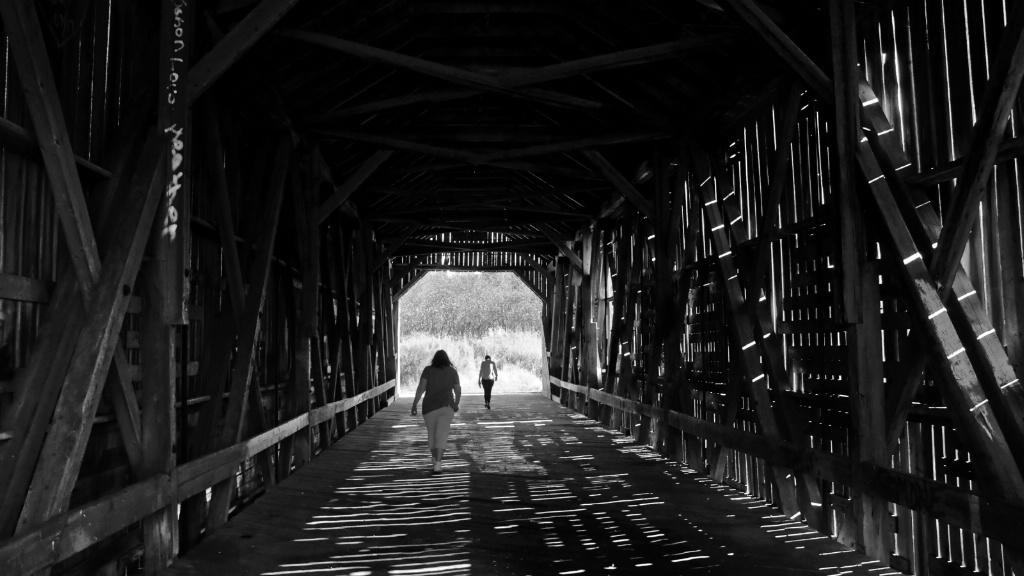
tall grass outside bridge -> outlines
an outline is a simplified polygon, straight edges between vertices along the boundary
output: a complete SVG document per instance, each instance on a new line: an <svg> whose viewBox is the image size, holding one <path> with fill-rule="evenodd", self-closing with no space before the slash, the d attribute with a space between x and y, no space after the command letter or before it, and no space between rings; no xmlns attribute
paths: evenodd
<svg viewBox="0 0 1024 576"><path fill-rule="evenodd" d="M459 373L464 394L482 394L477 384L479 365L487 354L498 364L499 376L493 394L535 392L542 390L544 346L541 321L542 303L520 280L510 273L431 272L405 295L401 302L399 347L400 367L400 395L413 394L420 374L437 349L446 350Z"/></svg>

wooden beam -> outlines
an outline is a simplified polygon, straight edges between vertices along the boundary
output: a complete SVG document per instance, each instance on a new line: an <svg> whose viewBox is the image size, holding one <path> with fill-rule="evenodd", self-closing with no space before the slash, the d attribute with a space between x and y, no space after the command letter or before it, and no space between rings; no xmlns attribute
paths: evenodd
<svg viewBox="0 0 1024 576"><path fill-rule="evenodd" d="M965 437L974 462L981 472L979 481L999 497L1024 498L1024 479L993 409L979 382L979 377L941 299L934 281L901 215L885 176L869 144L861 140L858 144L859 165L868 182L872 200L878 207L894 256L902 260L901 269L911 290L910 301L919 327L927 334L929 353L933 359L932 366Z"/></svg>
<svg viewBox="0 0 1024 576"><path fill-rule="evenodd" d="M721 0L720 3L729 8L765 40L768 44L801 78L806 85L827 103L831 104L834 97L832 82L806 54L789 38L753 0Z"/></svg>
<svg viewBox="0 0 1024 576"><path fill-rule="evenodd" d="M697 36L691 38L599 55L536 68L498 74L498 82L507 86L522 86L642 64L674 58L700 48L720 46L722 42L732 39L732 35L724 34Z"/></svg>
<svg viewBox="0 0 1024 576"><path fill-rule="evenodd" d="M427 252L461 251L466 252L481 251L504 252L516 252L532 254L538 252L548 253L550 244L548 239L537 239L511 241L491 242L476 244L471 244L456 242L452 242L417 240L406 241L403 246L406 250L417 250Z"/></svg>
<svg viewBox="0 0 1024 576"><path fill-rule="evenodd" d="M768 387L768 377L773 376L773 386L781 386L770 368L763 367L753 324L749 316L743 313L747 308L734 261L735 257L728 241L728 230L716 205L719 200L715 196L714 179L707 164L709 159L696 160L698 179L702 180L697 191L708 224L713 245L725 285L725 300L732 320L729 324L729 336L739 357L739 367L750 394L763 434L775 438L786 439L773 408L771 396ZM792 471L782 467L773 467L771 472L779 491L783 510L787 515L792 516L801 512Z"/></svg>
<svg viewBox="0 0 1024 576"><path fill-rule="evenodd" d="M594 216L594 220L599 220L615 219L622 215L623 207L626 201L622 195L616 192L611 194L607 200L603 201L599 210Z"/></svg>
<svg viewBox="0 0 1024 576"><path fill-rule="evenodd" d="M231 309L237 325L243 317L246 299L241 265L235 235L235 228L228 182L224 167L225 161L222 145L222 135L213 102L209 102L199 106L199 117L207 133L203 148L206 153L206 164L211 174L213 198L216 209L217 230L224 260L224 272L227 282Z"/></svg>
<svg viewBox="0 0 1024 576"><path fill-rule="evenodd" d="M593 110L602 108L604 104L587 99L547 90L532 88L509 87L502 84L493 76L433 62L410 56L314 32L298 30L287 30L280 33L282 36L329 48L367 61L399 67L468 87L495 92L509 96L529 99L552 105Z"/></svg>
<svg viewBox="0 0 1024 576"><path fill-rule="evenodd" d="M599 152L592 150L586 150L582 153L610 184L643 215L653 221L654 217L654 210L650 201L643 197L623 175L608 161Z"/></svg>
<svg viewBox="0 0 1024 576"><path fill-rule="evenodd" d="M494 76L497 83L508 88L516 88L543 82L668 59L690 51L696 48L714 45L728 38L728 35L708 35L574 60L532 69L502 73ZM392 108L421 103L438 103L480 95L483 90L453 90L447 89L421 92L377 101L331 112L317 119L317 123L327 122L353 115L370 113Z"/></svg>
<svg viewBox="0 0 1024 576"><path fill-rule="evenodd" d="M162 299L170 297L167 285L161 281L158 265L154 260L146 269L141 280L144 305L141 324L142 346L140 353L141 379L140 399L143 418L141 434L143 457L138 477L145 478L168 474L176 486L176 424L177 416L175 408L176 372L176 328L164 319ZM176 498L165 506L142 520L146 574L154 575L171 564L178 554L178 510Z"/></svg>
<svg viewBox="0 0 1024 576"><path fill-rule="evenodd" d="M297 238L297 246L302 284L294 320L294 343L291 381L286 396L286 418L310 412L310 388L314 379L313 370L320 371L320 366L313 363L314 356L319 359L319 354L314 353L313 348L319 349L320 344L317 340L317 321L319 316L320 258L320 229L314 221L314 204L317 187L303 177L299 169L293 169L292 176L293 213ZM312 458L311 429L307 427L298 431L282 444L278 463L279 479L289 476L293 465L297 470ZM327 426L322 426L321 434L327 433ZM292 290L287 285L284 290ZM322 375L318 383L322 385ZM289 308L293 308L289 299Z"/></svg>
<svg viewBox="0 0 1024 576"><path fill-rule="evenodd" d="M847 322L856 323L861 320L861 275L860 266L863 260L864 244L861 209L857 199L856 162L856 143L862 136L859 114L860 104L857 93L859 74L857 55L858 41L853 0L829 0L829 15L833 57L836 129L837 179L833 180L837 194L836 210L839 222L840 274L841 283L837 305L839 317Z"/></svg>
<svg viewBox="0 0 1024 576"><path fill-rule="evenodd" d="M0 143L8 150L17 150L31 157L37 156L41 159L39 143L31 133L6 118L0 118ZM110 171L82 157L75 155L74 160L80 172L103 179L109 179L112 175Z"/></svg>
<svg viewBox="0 0 1024 576"><path fill-rule="evenodd" d="M159 265L161 280L167 287L167 298L160 300L164 306L164 316L167 321L179 325L188 324L188 293L190 286L187 275L191 256L189 245L191 238L191 198L194 176L192 172L192 150L193 146L191 109L187 97L187 79L192 63L194 22L197 11L195 4L173 0L159 0L159 27L157 73L160 78L157 101L157 129L164 138L168 173L164 205L161 209L162 228L154 243L152 252Z"/></svg>
<svg viewBox="0 0 1024 576"><path fill-rule="evenodd" d="M890 453L886 440L885 404L886 399L882 359L879 285L877 262L862 262L863 275L856 279L863 283L859 305L861 322L852 325L847 329L848 352L850 371L850 398L852 427L851 456L856 458L856 462L873 467L885 467L890 464ZM856 540L858 548L863 547L867 555L881 562L887 562L892 551L892 526L887 503L875 494L862 490L853 493L853 512L847 516L854 519L859 527ZM866 486L870 484L859 477L862 466L853 466L854 483ZM860 250L857 255L863 260L864 251ZM856 220L862 220L863 216L859 214Z"/></svg>
<svg viewBox="0 0 1024 576"><path fill-rule="evenodd" d="M520 257L535 270L545 278L549 284L554 282L554 276L552 271L538 261L534 257L525 255Z"/></svg>
<svg viewBox="0 0 1024 576"><path fill-rule="evenodd" d="M561 240L557 234L549 225L543 224L538 224L537 227L556 247L562 255L566 257L568 261L578 272L582 273L583 269L583 263L581 258L569 247L567 243Z"/></svg>
<svg viewBox="0 0 1024 576"><path fill-rule="evenodd" d="M13 386L15 393L12 404L8 409L11 415L5 425L11 436L11 440L0 444L0 495L4 496L0 510L0 538L12 536L15 530L39 453L64 380L71 357L86 317L86 310L73 269L68 269L61 277L49 306L52 313L63 322L44 322L34 344L34 349L27 365L15 372Z"/></svg>
<svg viewBox="0 0 1024 576"><path fill-rule="evenodd" d="M418 227L410 227L401 237L391 242L378 259L373 263L373 271L377 270L400 248L418 231Z"/></svg>
<svg viewBox="0 0 1024 576"><path fill-rule="evenodd" d="M226 280L229 305L227 310L219 314L211 310L204 316L203 339L210 344L201 351L200 362L203 367L203 385L200 393L218 399L204 404L199 408L196 424L190 428L187 446L183 446L184 457L189 459L204 455L217 446L216 429L222 406L221 397L230 368L231 357L235 347L236 333L244 314L246 300L231 204L224 165L236 159L224 154L214 99L208 99L198 105L196 117L205 133L203 150L206 155L206 165L210 173L211 187L223 262L200 259L200 272L210 278L221 278L222 273ZM201 535L202 523L206 514L207 502L205 496L181 502L181 518L179 526L180 549L186 551L197 543Z"/></svg>
<svg viewBox="0 0 1024 576"><path fill-rule="evenodd" d="M379 111L422 103L437 103L466 98L482 94L483 90L455 89L420 91L404 96L378 100L360 105L334 110L314 120L314 124L321 125L345 118L354 115L374 113Z"/></svg>
<svg viewBox="0 0 1024 576"><path fill-rule="evenodd" d="M243 461L260 453L279 443L285 438L306 427L318 424L340 412L347 410L387 392L396 387L396 382L391 380L363 393L334 402L326 406L317 408L306 414L302 414L258 435L183 464L177 468L177 498L182 500L201 492L211 485L233 477L238 467Z"/></svg>
<svg viewBox="0 0 1024 576"><path fill-rule="evenodd" d="M392 150L378 150L357 169L341 186L337 187L335 191L316 211L315 220L317 224L322 224L332 212L343 204L392 154Z"/></svg>
<svg viewBox="0 0 1024 576"><path fill-rule="evenodd" d="M963 268L959 266L952 287L952 295L943 302L974 363L982 385L1006 434L1019 466L1024 470L1024 389L1017 377L1003 344L996 335L989 313ZM863 79L860 84L860 97L868 142L882 162L887 178L897 189L896 199L905 218L921 229L916 244L924 258L928 259L931 245L938 239L942 229L942 223L936 210L922 190L913 186L900 186L900 175L913 166L870 86ZM928 354L926 349L922 348L907 355L903 380L908 384L892 407L888 438L892 447L905 421Z"/></svg>
<svg viewBox="0 0 1024 576"><path fill-rule="evenodd" d="M544 255L550 256L557 253L557 248L546 241L543 245L535 248L523 248L494 250L486 246L475 248L464 246L453 246L448 248L405 246L392 255L392 258L396 258L412 256L428 256L442 254L476 254L509 253L517 254L521 257Z"/></svg>
<svg viewBox="0 0 1024 576"><path fill-rule="evenodd" d="M950 181L961 177L963 170L963 157L939 164L928 169L922 169L918 174L909 174L903 179L909 184L925 188ZM1000 146L995 159L995 164L1001 164L1024 156L1024 138L1019 137L1005 140Z"/></svg>
<svg viewBox="0 0 1024 576"><path fill-rule="evenodd" d="M0 3L0 15L3 19L4 29L9 38L11 54L16 66L42 156L72 264L86 297L99 273L101 265L87 206L71 146L71 141L61 109L57 86L50 67L46 47L33 2L29 0L9 0Z"/></svg>
<svg viewBox="0 0 1024 576"><path fill-rule="evenodd" d="M50 302L50 296L54 288L54 283L47 281L12 274L0 273L0 299L4 299L45 304Z"/></svg>
<svg viewBox="0 0 1024 576"><path fill-rule="evenodd" d="M421 264L398 266L395 269L402 271L413 269L427 271L457 271L480 272L510 272L521 271L525 272L533 270L527 266L502 265L492 266L458 265L452 265L436 263L421 263Z"/></svg>
<svg viewBox="0 0 1024 576"><path fill-rule="evenodd" d="M747 282L748 290L759 296L762 292L771 255L772 238L779 225L779 210L782 196L790 180L790 171L791 144L797 124L800 106L802 88L796 83L790 85L784 105L778 136L778 142L775 154L768 198L764 205L762 219L758 228L758 244L753 273Z"/></svg>
<svg viewBox="0 0 1024 576"><path fill-rule="evenodd" d="M365 142L370 144L414 152L427 155L454 160L458 162L473 165L484 165L511 170L538 172L559 175L570 178L593 179L596 175L586 171L578 169L527 162L516 162L504 160L489 160L484 156L473 152L437 146L406 141L386 136L335 129L313 130L319 135Z"/></svg>
<svg viewBox="0 0 1024 576"><path fill-rule="evenodd" d="M787 372L784 363L783 343L775 330L771 315L766 306L759 305L759 300L746 303L749 310L749 322L767 374L775 389L774 401L778 427L783 438L808 442L808 438L798 435L799 424L794 418L795 410L784 391L788 386ZM733 238L732 247L734 251L748 243L747 229L742 221L738 195L734 189L731 179L723 173L724 167L719 163L714 163L715 186L719 199L717 204L721 209L728 232L723 234L723 242L727 242L729 236ZM822 506L822 499L817 479L805 473L797 473L796 478L797 496L801 511L809 525L821 531L826 530L827 522ZM734 377L729 380L730 387L723 422L734 422L739 407L740 383ZM718 478L724 477L725 460L718 449L710 459L712 473ZM699 180L705 179L703 159L699 154L695 163ZM747 277L750 270L744 270L737 280L743 284L749 284ZM751 301L757 293L748 289L745 296ZM694 221L690 230L695 231L699 224ZM691 216L697 216L698 209L691 211ZM705 207L706 211L715 207Z"/></svg>
<svg viewBox="0 0 1024 576"><path fill-rule="evenodd" d="M775 438L744 431L670 410L666 416L672 426L705 439L760 458L771 464L779 464L810 473L828 481L868 491L895 504L919 511L932 518L939 518L953 526L997 540L1013 550L1024 546L1024 534L1019 529L1019 521L1024 509L1018 502L995 498L990 495L895 471L885 467L864 466L860 477L863 483L856 485L849 460L836 455L798 447ZM580 386L549 376L550 384L578 393L588 393L591 399L631 414L642 415L656 415L657 409L653 406L598 390L587 390Z"/></svg>
<svg viewBox="0 0 1024 576"><path fill-rule="evenodd" d="M305 265L309 274L316 286L316 292L311 303L303 303L304 309L316 307L321 313L314 314L308 326L310 345L310 369L311 383L316 403L323 406L335 399L333 382L328 382L323 371L327 364L323 351L324 340L321 336L321 324L332 330L336 324L334 317L333 294L330 290L329 277L323 273L326 253L321 244L321 231L314 219L317 199L317 192L324 181L322 175L315 165L310 163L300 172L295 170L295 176L305 190L300 210L302 218L295 221L299 223L305 222L305 226L310 230L307 245L299 248L310 256ZM319 442L323 450L329 448L336 433L336 420L332 418L319 424ZM314 154L319 155L319 147L314 147ZM303 290L306 290L306 280L303 280ZM309 297L304 291L302 298Z"/></svg>
<svg viewBox="0 0 1024 576"><path fill-rule="evenodd" d="M72 268L62 274L49 306L60 322L47 322L38 336L28 365L16 373L16 395L10 409L10 428L17 441L5 443L0 450L3 460L0 466L0 492L4 498L0 513L0 535L7 535L14 531L46 432L63 384L71 357L92 302L83 297L84 289L73 279L76 275ZM128 366L123 350L115 345L114 350L115 370L111 372L118 389L107 390L117 416L129 460L137 470L141 459L138 406L128 375ZM133 186L142 187L147 174L152 177L156 172L160 155L159 139L152 132L144 145ZM116 246L123 240L114 235L119 230L103 221L101 229L104 233L104 246ZM124 197L110 195L103 201L108 204L126 204ZM96 282L90 278L87 286L90 290ZM126 194L130 195L133 189L125 186ZM100 214L110 211L100 206Z"/></svg>
<svg viewBox="0 0 1024 576"><path fill-rule="evenodd" d="M129 302L130 291L124 288L134 283L161 196L162 172L156 168L159 155L154 152L136 175L128 199L120 205L122 217L111 225L111 235L117 240L111 244L90 305L86 324L78 338L53 416L35 468L18 525L22 529L39 523L66 510L80 467L100 396L118 343L117 337ZM149 144L148 149L159 151L158 147Z"/></svg>
<svg viewBox="0 0 1024 576"><path fill-rule="evenodd" d="M139 405L130 375L130 367L122 342L113 349L113 367L108 373L107 382L102 391L110 403L115 413L121 438L130 464L134 473L143 467L144 449L142 445L142 420Z"/></svg>
<svg viewBox="0 0 1024 576"><path fill-rule="evenodd" d="M175 485L170 476L162 473L96 500L83 507L60 515L2 542L0 546L0 574L36 574L83 551L166 506L172 501Z"/></svg>
<svg viewBox="0 0 1024 576"><path fill-rule="evenodd" d="M989 189L990 178L1011 112L1016 102L1021 82L1024 77L1024 5L1014 4L1009 14L1006 28L1002 32L1001 42L983 95L964 160L962 177L957 181L946 223L929 267L938 282L943 298L950 294L963 252L979 215L979 204L983 194Z"/></svg>
<svg viewBox="0 0 1024 576"><path fill-rule="evenodd" d="M483 154L482 158L487 161L505 160L529 156L533 156L567 152L599 146L627 143L644 142L672 137L672 134L653 132L614 134L566 141L540 145L498 152Z"/></svg>
<svg viewBox="0 0 1024 576"><path fill-rule="evenodd" d="M38 572L65 560L125 528L134 525L147 516L205 490L210 485L233 476L239 465L246 459L261 453L302 428L320 423L336 414L386 393L396 387L396 382L391 380L357 396L337 401L301 415L257 436L177 467L174 474L158 474L79 508L65 513L3 542L0 546L0 574L28 574Z"/></svg>
<svg viewBox="0 0 1024 576"><path fill-rule="evenodd" d="M255 7L215 46L200 60L193 67L188 76L187 95L190 104L197 99L260 39L296 4L299 0L263 0Z"/></svg>
<svg viewBox="0 0 1024 576"><path fill-rule="evenodd" d="M460 218L464 216L472 216L489 214L496 217L505 217L520 216L524 214L541 214L559 216L567 219L578 218L589 219L588 215L576 211L529 204L521 202L497 202L473 200L459 202L447 202L439 201L427 207L406 209L390 209L385 207L372 211L364 211L363 215L367 218L394 221L409 217L437 215Z"/></svg>
<svg viewBox="0 0 1024 576"><path fill-rule="evenodd" d="M425 277L428 271L426 270L414 269L412 278L406 284L396 291L393 292L393 298L396 302L409 290Z"/></svg>
<svg viewBox="0 0 1024 576"><path fill-rule="evenodd" d="M753 15L751 19L744 17L780 54L803 78L818 78L815 82L809 84L822 100L831 104L834 97L826 76L774 25L758 25L751 20L767 20L764 14L749 0L722 0L730 5L742 8L737 12ZM936 348L950 348L943 356L957 352L962 346L953 347L949 339L949 332L936 328L933 322L925 322L929 329L929 354L933 354L939 376L946 379L947 393L965 395L964 406L976 396L983 401L982 395L976 389L977 379L969 362L959 357L951 366L948 358L942 358ZM941 302L939 295L930 291L933 287L930 273L924 276L916 275L916 260L904 268L915 267L914 278L921 279L922 285L912 285L915 289L912 300L919 313L929 314L943 306L932 306ZM872 183L873 195L877 204L880 193L890 203L892 197L888 190L889 186L875 158L864 151L865 143L858 143L858 161L863 172L872 174L869 179L881 175L883 180ZM905 222L899 219L897 207L893 206L891 215L883 210L883 215L890 219L886 223L891 235L898 234L908 258L921 255L914 243ZM971 421L978 421L981 427L987 430L995 420L990 408L983 405L973 414L958 414L966 428L972 444L985 442L978 438ZM1002 490L1018 491L1018 482L1013 473L1005 470L985 476L995 476L997 482L1003 483ZM1006 437L1001 437L993 450L1003 450L1006 445ZM1005 465L999 460L1008 456L1004 455L992 458L997 468ZM1014 381L1004 385L1019 387L1019 382ZM1007 38L1020 39L1010 33ZM875 193L875 187L885 191ZM932 296L936 296L936 302L931 301ZM969 384L974 377L974 387ZM903 169L906 164L894 168ZM945 320L945 314L938 317ZM937 336L941 342L934 342ZM956 408L963 408L952 402ZM986 461L985 466L993 465ZM981 448L982 454L987 448ZM1015 21L1018 14L1013 14Z"/></svg>
<svg viewBox="0 0 1024 576"><path fill-rule="evenodd" d="M250 394L254 365L253 357L258 343L263 308L286 184L289 163L292 152L289 136L284 136L279 141L273 162L270 182L268 189L269 198L262 212L263 216L259 225L260 237L255 257L250 269L250 280L243 321L238 327L238 342L235 362L232 371L228 405L220 438L220 446L232 445L240 440L243 428L243 414L247 407L251 410L257 409L262 416L262 404L259 398ZM216 528L226 521L230 503L230 486L222 483L215 487L208 520L208 529ZM264 480L271 483L273 478L269 477Z"/></svg>

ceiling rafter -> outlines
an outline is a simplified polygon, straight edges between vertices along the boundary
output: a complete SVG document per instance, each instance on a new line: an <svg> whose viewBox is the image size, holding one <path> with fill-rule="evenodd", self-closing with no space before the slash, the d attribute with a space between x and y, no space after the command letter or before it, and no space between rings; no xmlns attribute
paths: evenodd
<svg viewBox="0 0 1024 576"><path fill-rule="evenodd" d="M549 90L525 87L511 87L503 85L492 76L434 62L314 32L291 29L277 33L281 36L333 49L366 60L400 67L462 85L515 97L528 99L551 105L593 109L599 109L603 107L602 103Z"/></svg>
<svg viewBox="0 0 1024 576"><path fill-rule="evenodd" d="M514 170L533 171L560 175L565 177L583 179L594 179L599 177L595 174L584 170L526 162L513 162L501 160L490 160L486 155L460 150L406 141L379 135L342 130L318 130L314 132L321 136L354 140L394 148L416 152L440 158L455 160L463 164L483 165Z"/></svg>
<svg viewBox="0 0 1024 576"><path fill-rule="evenodd" d="M728 35L716 35L664 43L563 62L533 69L505 72L487 80L496 90L519 88L550 81L653 62L674 57L697 48L711 46L728 39ZM466 98L482 94L485 90L459 90L446 89L415 93L333 111L317 119L317 123L330 122L353 115L376 112L392 108L428 102L437 103ZM438 70L435 76L450 79L440 76L444 71ZM460 69L450 67L452 73ZM475 74L477 78L485 75ZM410 68L414 63L408 62Z"/></svg>

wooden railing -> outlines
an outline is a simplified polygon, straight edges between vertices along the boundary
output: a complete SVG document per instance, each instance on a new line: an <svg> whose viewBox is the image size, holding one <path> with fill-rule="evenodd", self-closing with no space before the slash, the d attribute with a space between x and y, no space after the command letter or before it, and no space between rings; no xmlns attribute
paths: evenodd
<svg viewBox="0 0 1024 576"><path fill-rule="evenodd" d="M54 565L158 511L231 477L244 460L270 448L299 431L322 422L396 388L396 380L391 380L361 394L313 409L257 436L178 466L173 475L162 474L141 481L89 504L56 517L33 529L0 543L0 574L29 574Z"/></svg>
<svg viewBox="0 0 1024 576"><path fill-rule="evenodd" d="M876 496L963 529L997 540L1012 550L1024 550L1024 503L1005 501L986 497L978 493L886 468L865 464L859 465L859 474L854 473L855 462L847 457L806 448L775 438L749 432L616 396L598 389L581 386L549 376L550 384L578 395L587 402L594 402L633 415L661 419L677 431L699 437L715 444L762 459L771 464L779 464L799 472L806 471L822 479L873 492Z"/></svg>

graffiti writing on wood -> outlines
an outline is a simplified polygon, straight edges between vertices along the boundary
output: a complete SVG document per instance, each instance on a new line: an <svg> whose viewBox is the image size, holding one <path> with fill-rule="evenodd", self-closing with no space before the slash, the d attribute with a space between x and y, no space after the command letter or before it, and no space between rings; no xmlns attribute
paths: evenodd
<svg viewBox="0 0 1024 576"><path fill-rule="evenodd" d="M175 112L182 106L187 106L186 102L179 103L178 96L185 91L184 84L187 80L187 65L184 58L186 49L185 10L188 5L187 0L172 0L171 36L166 65L166 106L169 106L171 119L176 116ZM184 126L179 127L177 123L173 123L164 129L165 134L170 134L170 177L165 194L165 212L162 233L171 242L176 240L179 218L179 212L175 202L184 183L184 151L185 147Z"/></svg>
<svg viewBox="0 0 1024 576"><path fill-rule="evenodd" d="M172 54L178 53L184 50L186 46L185 41L185 21L183 15L185 7L189 4L184 0L175 0L173 3L173 23L172 25L174 37L172 41L173 46L172 50ZM170 66L169 68L167 92L167 103L174 106L179 91L179 83L182 79L182 75L177 72L176 66L184 63L183 59L172 55L169 59Z"/></svg>
<svg viewBox="0 0 1024 576"><path fill-rule="evenodd" d="M178 211L174 204L175 200L182 185L183 171L182 172L184 142L182 138L184 128L178 128L176 124L172 125L165 129L165 133L171 133L171 178L165 194L166 206L166 212L163 224L163 235L168 236L171 241L175 240L178 223Z"/></svg>

